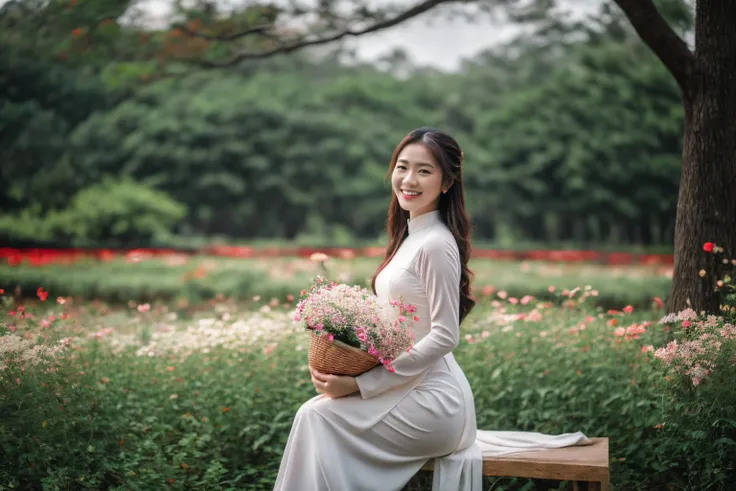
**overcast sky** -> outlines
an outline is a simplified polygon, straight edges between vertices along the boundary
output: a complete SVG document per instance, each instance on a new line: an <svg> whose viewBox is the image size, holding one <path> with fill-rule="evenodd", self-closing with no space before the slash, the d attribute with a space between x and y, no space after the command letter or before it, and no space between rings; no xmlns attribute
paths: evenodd
<svg viewBox="0 0 736 491"><path fill-rule="evenodd" d="M386 30L352 39L349 46L354 47L359 58L366 60L374 60L392 51L394 47L402 46L407 51L413 62L419 65L428 65L447 70L455 69L463 58L470 57L488 47L508 39L518 32L518 27L507 24L493 22L489 19L473 22L453 21L428 14ZM560 4L573 15L580 16L596 11L602 0L560 0ZM170 8L171 0L145 0L147 12L159 18L165 18ZM398 0L406 3L407 7L415 4L418 0ZM372 0L368 3L380 4L388 0ZM222 0L223 2L233 4L239 0ZM394 4L398 1L392 0Z"/></svg>

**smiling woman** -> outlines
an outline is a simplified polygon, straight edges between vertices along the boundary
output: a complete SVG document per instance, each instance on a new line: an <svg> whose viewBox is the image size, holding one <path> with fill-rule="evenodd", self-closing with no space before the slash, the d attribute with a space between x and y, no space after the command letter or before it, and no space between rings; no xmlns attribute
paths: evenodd
<svg viewBox="0 0 736 491"><path fill-rule="evenodd" d="M389 169L392 179L393 196L389 208L388 225L388 244L383 262L379 265L372 281L372 288L376 290L376 277L392 259L403 242L411 226L409 222L431 212L436 212L451 234L461 262L460 285L460 322L469 313L475 303L470 292L470 280L471 272L467 265L471 254L470 237L470 219L465 206L465 193L462 176L464 154L458 143L452 136L433 128L421 127L410 132L397 146L393 153Z"/></svg>
<svg viewBox="0 0 736 491"><path fill-rule="evenodd" d="M423 144L411 143L402 149L392 174L392 187L403 209L409 211L410 217L413 218L438 208L439 204L440 193L446 193L448 185L443 182L443 172L429 148Z"/></svg>
<svg viewBox="0 0 736 491"><path fill-rule="evenodd" d="M474 399L468 380L453 354L460 341L460 325L476 303L470 293L469 246L470 222L466 211L462 177L463 152L453 137L433 128L419 128L409 133L394 150L389 168L393 190L387 223L389 242L386 254L371 284L381 303L399 300L415 307L414 346L391 361L392 371L380 365L356 377L329 375L310 370L313 384L320 394L303 403L295 416L274 487L274 491L319 491L327 489L361 491L377 489L400 490L429 459L435 459L433 491L475 491L481 488L482 456L487 455L589 443L582 433L556 436L508 432L477 431Z"/></svg>

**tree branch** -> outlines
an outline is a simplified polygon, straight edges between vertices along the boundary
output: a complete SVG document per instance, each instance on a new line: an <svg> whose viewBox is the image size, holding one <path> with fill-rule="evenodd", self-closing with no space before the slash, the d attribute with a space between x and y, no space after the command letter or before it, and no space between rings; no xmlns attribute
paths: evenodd
<svg viewBox="0 0 736 491"><path fill-rule="evenodd" d="M637 33L644 42L664 64L674 77L683 93L690 93L692 72L695 66L695 58L685 42L678 36L667 22L660 14L651 0L614 0L629 20Z"/></svg>
<svg viewBox="0 0 736 491"><path fill-rule="evenodd" d="M365 28L356 30L347 29L330 35L309 40L302 39L282 44L275 47L261 51L241 51L225 61L199 61L198 64L211 68L218 68L232 66L246 59L253 59L266 58L278 54L286 54L305 47L327 44L348 37L355 37L392 27L432 9L441 4L453 2L458 0L426 0L391 18L377 22Z"/></svg>
<svg viewBox="0 0 736 491"><path fill-rule="evenodd" d="M258 25L227 35L211 35L190 29L189 27L183 24L174 24L172 27L181 29L188 36L201 38L211 41L232 41L249 36L257 34L261 35L274 36L273 34L269 32L273 28L273 24L264 24Z"/></svg>

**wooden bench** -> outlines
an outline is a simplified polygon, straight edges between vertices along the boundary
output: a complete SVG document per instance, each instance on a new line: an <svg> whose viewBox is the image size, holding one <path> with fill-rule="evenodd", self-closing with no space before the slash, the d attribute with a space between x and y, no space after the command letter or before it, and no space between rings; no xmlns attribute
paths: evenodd
<svg viewBox="0 0 736 491"><path fill-rule="evenodd" d="M483 476L513 477L572 482L574 491L585 489L599 491L609 491L609 445L608 438L591 438L593 444L584 446L576 446L532 452L526 452L484 459L483 466ZM426 471L433 471L433 460L429 460L421 470Z"/></svg>

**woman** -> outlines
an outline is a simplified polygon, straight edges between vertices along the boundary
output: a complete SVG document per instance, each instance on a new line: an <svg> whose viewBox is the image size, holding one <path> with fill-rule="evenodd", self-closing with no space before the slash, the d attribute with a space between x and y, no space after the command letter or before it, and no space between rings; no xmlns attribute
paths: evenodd
<svg viewBox="0 0 736 491"><path fill-rule="evenodd" d="M274 491L349 491L400 490L429 459L436 458L433 490L481 490L482 452L509 453L477 440L479 433L484 433L489 443L509 444L517 451L550 443L529 438L530 433L521 434L531 445L519 444L518 434L503 432L477 432L473 396L467 379L451 353L460 340L460 324L475 304L470 292L469 245L470 222L466 212L462 174L463 152L451 136L432 128L419 128L409 133L399 144L392 155L390 170L393 194L388 215L388 245L386 255L371 284L381 299L402 297L403 301L415 305L420 320L415 325L415 343L410 352L401 355L392 362L394 373L380 365L357 377L327 375L311 370L313 384L320 394L305 403L296 414L275 485Z"/></svg>

